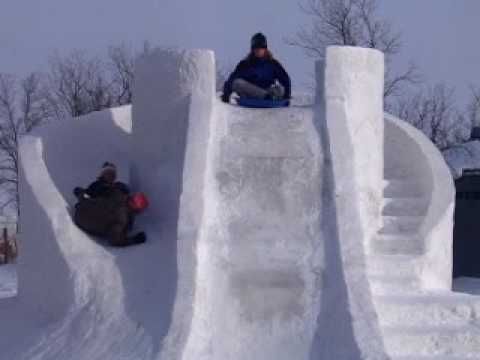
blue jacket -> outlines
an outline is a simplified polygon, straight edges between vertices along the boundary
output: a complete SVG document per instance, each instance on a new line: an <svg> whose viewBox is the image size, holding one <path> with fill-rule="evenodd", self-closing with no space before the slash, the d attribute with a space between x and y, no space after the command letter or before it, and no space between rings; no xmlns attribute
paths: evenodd
<svg viewBox="0 0 480 360"><path fill-rule="evenodd" d="M265 59L250 57L239 63L224 85L223 97L228 99L232 92L232 84L235 79L241 78L264 89L268 89L274 83L277 79L285 89L285 98L290 100L291 94L291 81L288 74L277 60L273 59Z"/></svg>

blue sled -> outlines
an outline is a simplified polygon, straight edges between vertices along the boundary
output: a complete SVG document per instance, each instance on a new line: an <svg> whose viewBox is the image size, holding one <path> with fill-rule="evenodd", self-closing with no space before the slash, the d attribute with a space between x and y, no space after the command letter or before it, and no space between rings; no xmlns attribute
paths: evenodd
<svg viewBox="0 0 480 360"><path fill-rule="evenodd" d="M250 98L239 98L236 103L240 106L250 108L275 108L288 107L289 105L289 100L284 99L282 100L270 100Z"/></svg>

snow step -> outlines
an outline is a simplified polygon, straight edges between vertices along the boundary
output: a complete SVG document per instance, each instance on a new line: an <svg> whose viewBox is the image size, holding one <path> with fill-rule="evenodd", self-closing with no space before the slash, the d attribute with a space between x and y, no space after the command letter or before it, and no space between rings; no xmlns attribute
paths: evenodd
<svg viewBox="0 0 480 360"><path fill-rule="evenodd" d="M384 189L383 193L385 197L390 197L394 198L401 197L419 197L423 195L419 187L419 185L407 179L392 178L394 179L384 179Z"/></svg>
<svg viewBox="0 0 480 360"><path fill-rule="evenodd" d="M380 296L400 294L417 294L422 293L421 283L418 277L410 276L369 276L371 291L374 296Z"/></svg>
<svg viewBox="0 0 480 360"><path fill-rule="evenodd" d="M414 232L418 230L424 218L423 216L383 216L382 219L383 223L383 227L378 231L381 233L399 233L405 232L410 233Z"/></svg>
<svg viewBox="0 0 480 360"><path fill-rule="evenodd" d="M383 276L387 275L402 276L404 277L417 275L420 271L421 262L420 264L421 257L416 255L397 255L388 254L384 255L380 254L372 254L367 257L367 272L369 276L373 276L377 275Z"/></svg>
<svg viewBox="0 0 480 360"><path fill-rule="evenodd" d="M480 351L480 330L474 326L446 327L426 327L425 326L412 328L402 327L383 328L384 341L387 351L392 356L415 356L415 360L423 356L448 356L454 354L457 356L473 356L478 360Z"/></svg>
<svg viewBox="0 0 480 360"><path fill-rule="evenodd" d="M387 216L425 216L427 209L428 205L424 198L418 197L414 197L410 198L384 198L383 203L382 215Z"/></svg>
<svg viewBox="0 0 480 360"><path fill-rule="evenodd" d="M372 241L370 248L370 253L379 254L388 254L395 255L399 254L408 255L418 255L422 254L423 250L423 244L418 237L414 236L397 235L385 234L378 234Z"/></svg>
<svg viewBox="0 0 480 360"><path fill-rule="evenodd" d="M462 326L473 325L480 326L480 299L475 300L473 296L459 295L448 292L447 294L427 293L420 295L407 296L403 295L391 296L392 295L375 297L375 302L379 317L382 326L399 326L407 324L410 326Z"/></svg>

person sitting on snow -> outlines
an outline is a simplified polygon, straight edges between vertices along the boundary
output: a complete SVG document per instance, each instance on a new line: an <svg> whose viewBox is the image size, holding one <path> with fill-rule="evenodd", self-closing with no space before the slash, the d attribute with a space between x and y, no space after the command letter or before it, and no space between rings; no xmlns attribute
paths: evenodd
<svg viewBox="0 0 480 360"><path fill-rule="evenodd" d="M276 60L268 49L266 36L261 33L256 33L251 40L251 51L249 55L237 65L234 71L225 83L221 101L228 103L232 92L236 92L241 97L272 100L277 100L290 99L291 95L291 82L289 76L280 63ZM275 83L278 79L279 84Z"/></svg>
<svg viewBox="0 0 480 360"><path fill-rule="evenodd" d="M78 202L75 206L74 221L77 226L86 232L92 235L107 238L109 242L112 246L126 246L140 244L146 242L146 236L144 232L140 232L133 236L128 236L128 232L132 229L135 216L145 209L148 205L148 201L142 193L130 194L130 189L126 184L116 181L117 175L117 171L114 164L107 162L103 165L99 178L86 189L77 187L73 190Z"/></svg>

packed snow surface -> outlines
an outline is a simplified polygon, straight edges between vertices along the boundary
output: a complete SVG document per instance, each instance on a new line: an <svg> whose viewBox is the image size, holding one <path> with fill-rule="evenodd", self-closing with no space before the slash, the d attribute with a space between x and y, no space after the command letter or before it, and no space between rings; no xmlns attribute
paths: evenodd
<svg viewBox="0 0 480 360"><path fill-rule="evenodd" d="M0 265L0 299L4 298L8 298L16 295L17 291L17 276L16 269L14 265Z"/></svg>
<svg viewBox="0 0 480 360"><path fill-rule="evenodd" d="M324 240L320 224L330 222L321 218L322 209L321 192L324 161L313 121L312 109L265 110L259 118L260 111L218 106L214 122L206 192L208 199L204 236L199 240L197 281L192 329L184 354L184 359L198 360L203 359L309 359L316 331L323 285L320 275L324 264L323 253Z"/></svg>

